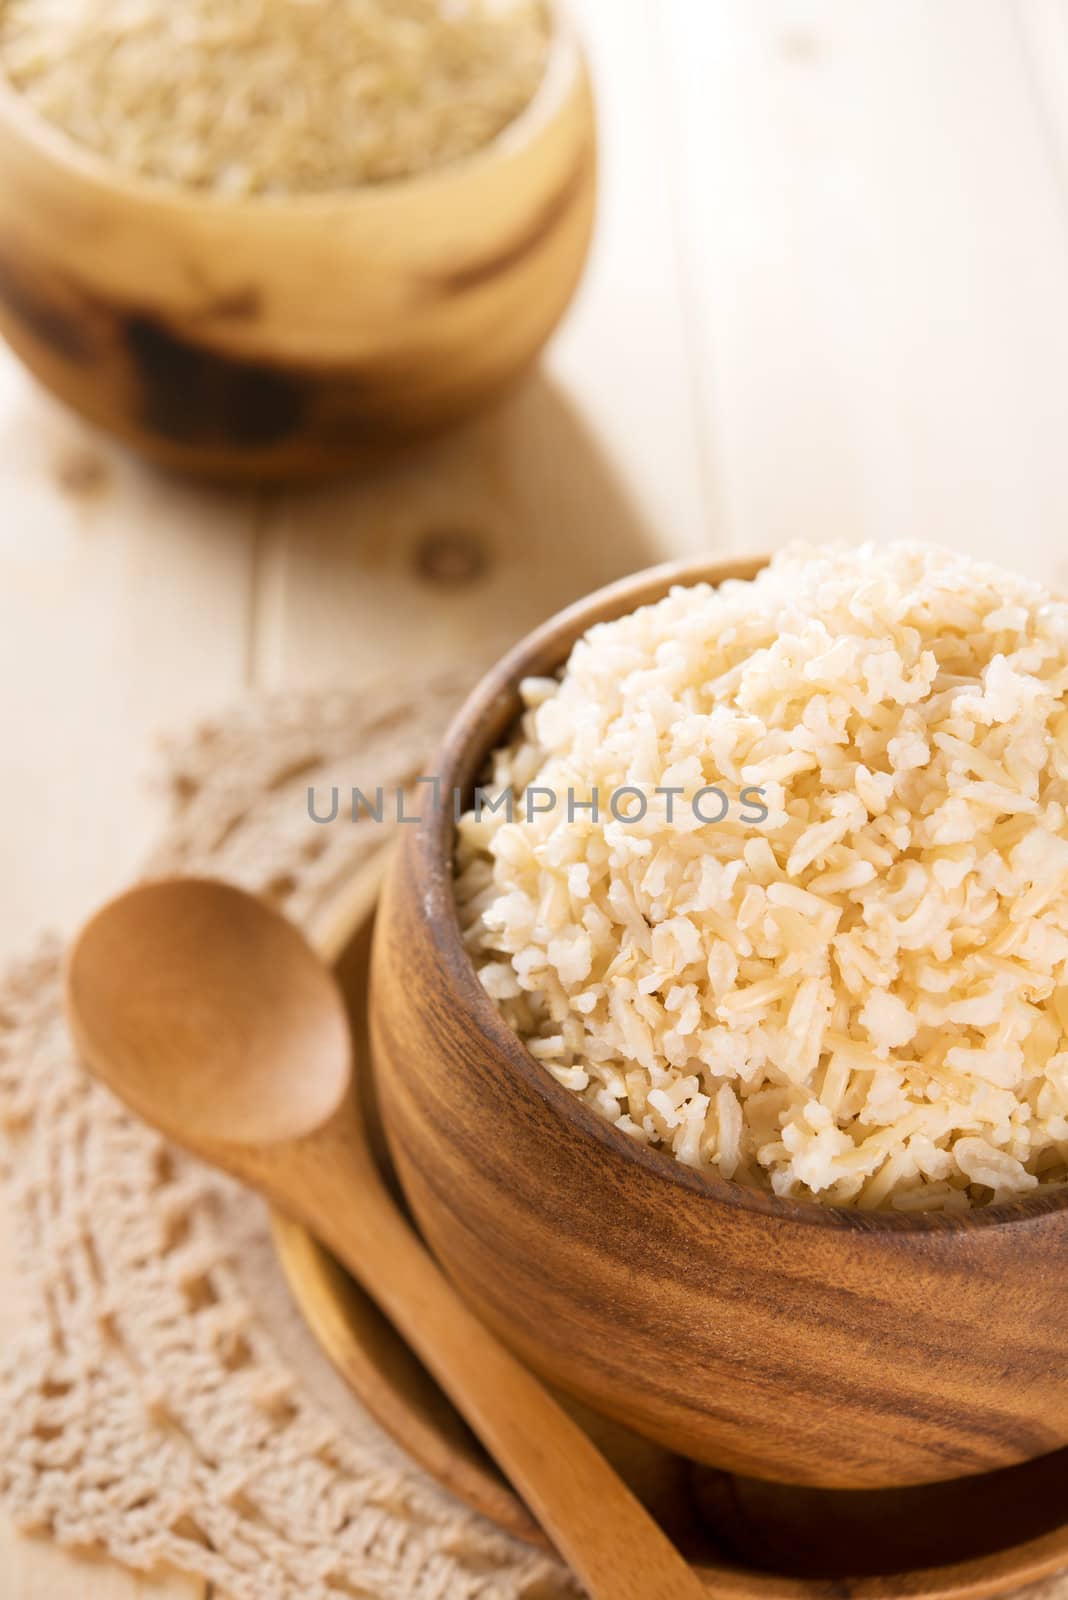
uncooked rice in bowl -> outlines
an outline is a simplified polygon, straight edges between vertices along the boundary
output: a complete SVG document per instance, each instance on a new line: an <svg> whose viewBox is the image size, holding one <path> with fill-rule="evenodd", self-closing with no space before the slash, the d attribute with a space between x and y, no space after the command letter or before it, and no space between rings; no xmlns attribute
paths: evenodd
<svg viewBox="0 0 1068 1600"><path fill-rule="evenodd" d="M464 159L486 146L527 108L545 77L551 39L550 16L542 0L0 0L0 71L40 115L86 147L143 177L236 197L322 193L409 178Z"/></svg>
<svg viewBox="0 0 1068 1600"><path fill-rule="evenodd" d="M954 1212L1068 1180L1068 607L1036 583L932 546L849 549L792 546L752 581L676 588L660 602L588 631L557 678L523 685L526 712L514 742L494 755L489 793L518 797L514 811L469 811L458 827L456 892L466 942L488 994L546 1071L622 1131L708 1173L784 1196L871 1209ZM713 784L732 802L722 822L701 821L720 809L691 799ZM626 786L635 796L612 812L608 801Z"/></svg>

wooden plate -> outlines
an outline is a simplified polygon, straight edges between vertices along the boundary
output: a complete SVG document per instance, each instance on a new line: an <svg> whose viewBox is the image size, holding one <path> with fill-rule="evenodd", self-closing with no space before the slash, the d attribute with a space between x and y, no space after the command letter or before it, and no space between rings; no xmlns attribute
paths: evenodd
<svg viewBox="0 0 1068 1600"><path fill-rule="evenodd" d="M1068 1450L982 1477L913 1489L885 1491L813 1491L743 1479L696 1465L568 1402L614 1464L706 1578L710 1591L742 1600L889 1600L893 1596L946 1600L1004 1593L1068 1567ZM431 1476L469 1505L527 1543L545 1544L541 1531L430 1376L364 1293L303 1228L277 1215L273 1224L279 1259L297 1303L327 1355L379 1423ZM374 1098L364 1007L371 928L368 924L354 940L340 966L361 1065L358 1077L382 1170L396 1191Z"/></svg>

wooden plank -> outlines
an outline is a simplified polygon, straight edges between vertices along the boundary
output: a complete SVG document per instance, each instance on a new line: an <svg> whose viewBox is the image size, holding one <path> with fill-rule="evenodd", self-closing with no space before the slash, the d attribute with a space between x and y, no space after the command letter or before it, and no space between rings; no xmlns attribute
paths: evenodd
<svg viewBox="0 0 1068 1600"><path fill-rule="evenodd" d="M587 274L575 306L549 350L545 368L551 381L566 393L635 510L651 532L658 553L680 556L722 546L710 461L705 458L696 395L702 384L700 353L693 346L684 258L680 249L677 133L672 110L668 66L660 47L660 0L570 0L587 44L595 84L601 141L600 199L597 232ZM596 538L599 530L586 528L586 538Z"/></svg>
<svg viewBox="0 0 1068 1600"><path fill-rule="evenodd" d="M1062 0L1017 0L1013 13L1032 87L1037 109L1063 205L1068 206L1068 13Z"/></svg>
<svg viewBox="0 0 1068 1600"><path fill-rule="evenodd" d="M671 170L670 130L656 78L654 9L643 0L586 0L583 9L598 90L603 150L603 194L597 240L586 283L540 372L503 409L353 486L277 500L269 510L256 608L255 677L263 683L344 683L361 671L415 658L430 665L465 654L488 655L572 598L622 573L715 542L703 478L671 196L664 174Z"/></svg>
<svg viewBox="0 0 1068 1600"><path fill-rule="evenodd" d="M43 398L0 351L0 683L2 828L0 832L0 958L16 949L45 919L68 927L131 872L159 819L146 782L155 735L233 696L245 679L253 502L192 488L149 472L78 425Z"/></svg>
<svg viewBox="0 0 1068 1600"><path fill-rule="evenodd" d="M53 408L0 351L0 681L4 684L0 754L0 959L21 947L46 921L65 927L122 884L159 820L144 779L153 735L235 695L245 678L253 512L251 502L185 488L145 471ZM0 1591L11 1600L204 1600L204 1582L175 1575L138 1579L110 1563L76 1557L40 1540L23 1539L0 1517ZM0 1344L14 1324L18 1308L8 1220L0 1212Z"/></svg>
<svg viewBox="0 0 1068 1600"><path fill-rule="evenodd" d="M935 538L1064 581L1063 530L1068 509L1068 293L1068 229L1011 0L867 0L752 0L745 5L679 0L659 12L674 71L685 237L692 279L701 286L698 336L709 383L704 420L722 479L731 543L737 549L772 547L793 536Z"/></svg>
<svg viewBox="0 0 1068 1600"><path fill-rule="evenodd" d="M72 1555L44 1541L5 1536L0 1525L0 1576L3 1580L5 1600L208 1600L209 1591L202 1582L176 1574L161 1573L148 1576L139 1576L129 1573L106 1561Z"/></svg>

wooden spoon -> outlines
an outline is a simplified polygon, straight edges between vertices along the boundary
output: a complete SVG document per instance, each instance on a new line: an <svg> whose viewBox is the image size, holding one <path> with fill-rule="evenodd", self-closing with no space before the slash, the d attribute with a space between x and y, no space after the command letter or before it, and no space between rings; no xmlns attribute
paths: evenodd
<svg viewBox="0 0 1068 1600"><path fill-rule="evenodd" d="M140 1116L178 1144L241 1179L310 1227L370 1293L440 1383L540 1521L594 1600L708 1600L703 1584L578 1425L463 1303L403 1218L377 1172L353 1089L353 1059L343 997L331 973L292 924L250 895L218 881L173 878L139 887L107 905L86 927L72 951L67 980L67 1011L76 1043L89 1068ZM380 869L356 882L345 922L352 928L374 905ZM337 956L337 938L324 942L327 957Z"/></svg>

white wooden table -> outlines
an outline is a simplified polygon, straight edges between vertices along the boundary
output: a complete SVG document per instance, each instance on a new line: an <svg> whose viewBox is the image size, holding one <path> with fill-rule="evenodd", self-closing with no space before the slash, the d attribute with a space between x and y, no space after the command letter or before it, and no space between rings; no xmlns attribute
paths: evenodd
<svg viewBox="0 0 1068 1600"><path fill-rule="evenodd" d="M482 629L520 631L561 602L611 576L675 553L769 549L790 538L917 536L946 542L1068 585L1068 0L582 0L602 107L603 203L595 255L581 297L538 376L509 408L372 482L299 496L226 496L160 480L56 410L4 355L0 359L0 956L14 953L44 922L69 927L131 870L158 820L143 782L153 737L260 685L344 683L391 651L447 659ZM166 1575L149 1583L15 1537L0 1524L0 1593L8 1600L205 1600L204 1584ZM420 575L420 553L440 537L476 544L487 557L481 577L445 586ZM0 1329L14 1302L10 1275L0 1282Z"/></svg>

